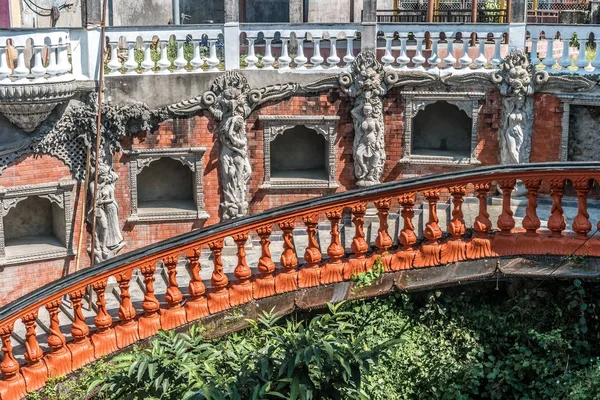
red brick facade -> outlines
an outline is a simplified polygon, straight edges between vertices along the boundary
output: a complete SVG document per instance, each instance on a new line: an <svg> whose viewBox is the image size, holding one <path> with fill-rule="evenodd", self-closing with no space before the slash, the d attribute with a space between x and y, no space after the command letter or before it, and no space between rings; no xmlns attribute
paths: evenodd
<svg viewBox="0 0 600 400"><path fill-rule="evenodd" d="M250 214L288 203L355 188L352 152L354 129L350 112L351 100L339 90L331 90L320 94L308 96L295 96L287 100L261 105L247 120L249 150L253 171L249 185L250 193ZM338 189L311 189L303 190L259 189L264 177L263 156L263 126L259 119L260 115L334 115L340 118L337 124L336 152ZM207 112L188 119L169 120L161 124L158 130L152 134L129 138L122 143L124 149L140 148L207 147L203 160L203 186L205 209L211 215L207 221L157 222L127 222L130 211L129 157L123 153L116 155L113 169L119 175L115 195L119 205L119 216L126 245L123 252L132 250L219 221L219 201L218 164L219 144L215 134L217 123ZM398 89L392 89L384 100L384 117L386 136L386 159L383 181L391 181L413 176L444 172L452 169L469 167L450 167L443 165L415 165L398 163L403 149L404 105ZM10 265L3 268L0 274L0 306L75 269L73 256L68 260L60 259L25 265ZM562 111L560 101L552 94L535 95L535 117L531 158L532 162L559 160ZM73 179L69 170L59 159L48 156L38 157L30 156L13 163L0 174L0 185L5 187L53 182L63 179ZM498 135L501 107L500 94L495 90L489 90L480 109L476 153L482 165L496 165L499 157ZM73 225L73 248L77 250L82 214L82 187L78 184L75 199ZM89 234L86 233L81 256L81 269L89 264L86 251Z"/></svg>

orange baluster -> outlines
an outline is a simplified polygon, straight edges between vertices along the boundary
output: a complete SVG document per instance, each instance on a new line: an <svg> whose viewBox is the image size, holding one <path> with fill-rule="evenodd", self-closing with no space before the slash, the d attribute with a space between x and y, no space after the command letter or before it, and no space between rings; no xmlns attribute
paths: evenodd
<svg viewBox="0 0 600 400"><path fill-rule="evenodd" d="M439 220L437 214L437 203L440 197L440 189L431 189L423 192L424 196L428 202L429 214L429 219L424 230L424 235L427 240L427 242L421 245L417 256L415 260L415 266L424 267L433 266L441 264L441 247L438 242L442 235L442 232L438 224Z"/></svg>
<svg viewBox="0 0 600 400"><path fill-rule="evenodd" d="M5 400L17 400L27 396L27 391L24 378L19 372L20 367L19 364L14 357L11 342L11 335L14 327L12 324L0 327L0 336L2 343L3 360L0 364L0 372L2 372L4 379L0 381L0 399Z"/></svg>
<svg viewBox="0 0 600 400"><path fill-rule="evenodd" d="M416 254L414 247L417 240L415 233L415 229L412 220L414 216L415 194L414 192L409 192L398 197L398 200L402 208L401 212L401 216L403 220L403 226L398 238L401 249L395 253L390 265L390 269L394 271L408 269L412 267Z"/></svg>
<svg viewBox="0 0 600 400"><path fill-rule="evenodd" d="M252 274L251 270L247 264L245 245L248 239L248 232L234 234L233 238L237 246L237 254L238 262L234 272L234 274L238 281L231 285L229 292L230 296L230 302L231 306L234 306L252 301L252 284L250 280Z"/></svg>
<svg viewBox="0 0 600 400"><path fill-rule="evenodd" d="M50 321L49 332L47 342L52 351L45 355L45 361L48 371L48 377L53 378L65 375L72 372L72 367L71 354L66 345L66 339L60 330L59 317L58 317L61 300L55 300L46 304L46 308L48 312Z"/></svg>
<svg viewBox="0 0 600 400"><path fill-rule="evenodd" d="M339 224L342 216L343 208L339 207L326 212L326 217L329 219L331 228L330 232L331 238L330 244L327 249L327 253L329 260L324 265L321 272L321 284L327 284L342 281L344 264L341 260L345 252L340 240Z"/></svg>
<svg viewBox="0 0 600 400"><path fill-rule="evenodd" d="M498 182L503 194L502 211L497 221L497 225L500 230L500 235L510 235L512 230L515 226L515 221L513 217L513 213L511 209L511 195L514 189L516 183L516 179L506 179Z"/></svg>
<svg viewBox="0 0 600 400"><path fill-rule="evenodd" d="M207 300L205 295L206 289L204 284L200 276L200 272L201 266L199 260L201 252L200 248L194 248L185 253L188 260L187 267L189 271L191 279L188 286L190 298L186 302L184 306L186 313L186 318L188 322L202 318L209 315Z"/></svg>
<svg viewBox="0 0 600 400"><path fill-rule="evenodd" d="M351 244L351 248L353 255L348 262L344 271L344 277L347 281L354 274L359 274L366 271L366 260L365 255L369 248L368 244L365 239L364 226L364 219L366 212L367 202L360 202L353 205L351 208L353 215L352 221L355 226L355 234Z"/></svg>
<svg viewBox="0 0 600 400"><path fill-rule="evenodd" d="M583 239L587 239L587 234L591 231L592 225L589 219L589 215L587 211L587 196L590 190L590 178L581 178L573 181L573 185L576 191L578 202L578 213L574 219L572 228L574 232L576 232L578 238Z"/></svg>
<svg viewBox="0 0 600 400"><path fill-rule="evenodd" d="M92 336L91 339L94 346L94 354L95 358L99 358L104 355L114 352L118 349L115 332L112 326L112 317L107 313L106 306L105 292L107 285L107 279L93 282L92 286L97 298L96 304L98 309L97 314L94 320L97 330Z"/></svg>
<svg viewBox="0 0 600 400"><path fill-rule="evenodd" d="M116 277L120 290L120 305L118 313L120 322L115 328L115 332L117 340L117 345L119 348L123 348L139 340L138 324L135 320L136 312L131 300L131 295L129 291L133 271L131 269L117 274Z"/></svg>
<svg viewBox="0 0 600 400"><path fill-rule="evenodd" d="M45 364L43 361L43 354L36 337L36 319L38 315L37 311L26 314L22 319L26 329L25 338L25 358L28 362L27 365L21 368L21 372L25 380L27 391L30 392L35 391L44 386L48 376L48 372Z"/></svg>
<svg viewBox="0 0 600 400"><path fill-rule="evenodd" d="M449 191L452 197L453 210L452 211L452 218L448 225L448 232L451 236L450 240L442 245L442 256L441 260L442 264L457 262L467 260L466 252L467 246L463 239L466 229L462 207L466 193L466 186L462 185L449 187Z"/></svg>
<svg viewBox="0 0 600 400"><path fill-rule="evenodd" d="M172 329L183 325L187 323L185 311L181 304L183 299L182 294L178 287L177 278L177 274L178 254L174 254L163 259L163 263L167 269L168 279L168 285L165 297L167 304L167 309L162 311L161 316L161 327L164 329Z"/></svg>
<svg viewBox="0 0 600 400"><path fill-rule="evenodd" d="M391 198L384 198L375 201L374 203L378 211L379 227L377 237L375 243L378 249L378 254L383 254L392 246L393 242L388 232L388 218L391 202Z"/></svg>
<svg viewBox="0 0 600 400"><path fill-rule="evenodd" d="M476 191L479 202L479 211L477 216L475 219L473 227L475 234L467 246L467 250L466 254L469 259L476 259L490 257L492 256L491 245L488 232L492 229L492 224L489 218L490 216L487 210L487 196L491 186L490 182L474 183L474 190Z"/></svg>
<svg viewBox="0 0 600 400"><path fill-rule="evenodd" d="M293 240L293 230L295 226L295 218L283 221L278 224L283 233L283 251L280 260L281 267L283 267L283 271L279 271L275 278L275 289L277 294L296 290L298 286L296 267L298 263Z"/></svg>
<svg viewBox="0 0 600 400"><path fill-rule="evenodd" d="M85 294L85 289L78 289L69 294L73 310L74 320L72 324L71 336L75 339L67 345L72 357L72 369L75 370L93 361L94 359L94 349L89 337L89 328L86 324L82 309L82 300Z"/></svg>
<svg viewBox="0 0 600 400"><path fill-rule="evenodd" d="M140 271L144 277L145 291L144 299L142 303L142 308L144 313L138 320L138 326L140 339L144 339L156 334L160 328L160 317L159 312L160 308L160 304L154 293L154 287L156 266L156 262L154 261L140 268Z"/></svg>
<svg viewBox="0 0 600 400"><path fill-rule="evenodd" d="M562 237L562 232L566 227L566 221L562 205L562 201L565 183L565 178L550 179L551 195L553 202L551 210L551 214L548 220L548 228L550 229L552 237Z"/></svg>
<svg viewBox="0 0 600 400"><path fill-rule="evenodd" d="M316 227L318 223L318 213L313 213L303 217L302 219L304 224L305 224L308 236L308 245L304 254L306 265L298 271L298 283L300 288L318 286L320 281L320 272L319 263L322 259L322 255L319 249L319 245L316 238Z"/></svg>
<svg viewBox="0 0 600 400"><path fill-rule="evenodd" d="M273 261L269 246L270 244L270 236L272 233L272 227L270 224L257 228L256 231L260 238L261 250L261 256L258 262L257 268L261 276L256 277L253 283L253 295L255 299L269 297L275 294L275 280L273 273L275 270L275 265Z"/></svg>
<svg viewBox="0 0 600 400"><path fill-rule="evenodd" d="M527 190L526 196L528 200L528 204L526 210L526 215L522 222L522 226L526 229L526 235L531 236L536 236L541 223L536 213L538 192L541 184L541 179L535 178L530 179L526 179L523 181L525 186Z"/></svg>
<svg viewBox="0 0 600 400"><path fill-rule="evenodd" d="M209 247L213 254L214 267L211 279L211 283L214 289L208 294L208 307L211 314L225 310L230 308L229 293L227 289L228 279L223 270L222 252L223 246L223 239L218 239L208 243Z"/></svg>

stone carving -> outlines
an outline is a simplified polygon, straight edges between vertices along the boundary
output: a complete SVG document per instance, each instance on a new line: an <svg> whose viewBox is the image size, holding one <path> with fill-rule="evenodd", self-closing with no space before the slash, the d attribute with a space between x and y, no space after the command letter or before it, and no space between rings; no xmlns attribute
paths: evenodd
<svg viewBox="0 0 600 400"><path fill-rule="evenodd" d="M503 62L501 73L503 79L499 85L503 105L499 131L500 149L500 164L517 164L529 162L531 147L531 140L533 120L533 99L534 87L532 82L533 68L528 59L527 54L520 50L512 50Z"/></svg>
<svg viewBox="0 0 600 400"><path fill-rule="evenodd" d="M384 81L385 73L382 66L377 60L373 52L367 51L358 55L352 65L350 73L342 73L339 77L340 86L343 91L355 100L351 113L354 121L355 135L353 147L355 174L357 186L370 186L380 183L383 172L385 160L385 147L382 98L387 92L387 85Z"/></svg>
<svg viewBox="0 0 600 400"><path fill-rule="evenodd" d="M260 89L251 89L244 76L234 71L228 71L219 77L212 83L211 90L196 98L172 105L168 109L174 114L180 116L192 115L203 109L207 109L219 122L218 133L220 145L219 162L219 176L223 195L220 206L221 220L227 220L246 215L248 211L248 182L252 173L248 149L246 126L246 120L255 107L267 101L282 99L296 92L299 88L299 84L282 84L264 87Z"/></svg>
<svg viewBox="0 0 600 400"><path fill-rule="evenodd" d="M116 181L119 177L110 166L100 159L98 170L98 183L96 205L96 220L94 236L94 262L97 263L108 259L115 256L125 245L121 232L118 215L119 208L114 195ZM91 178L89 189L91 199L95 191L95 182ZM87 220L90 225L92 224L93 212L93 207L90 207L88 211ZM92 177L94 172L92 169Z"/></svg>

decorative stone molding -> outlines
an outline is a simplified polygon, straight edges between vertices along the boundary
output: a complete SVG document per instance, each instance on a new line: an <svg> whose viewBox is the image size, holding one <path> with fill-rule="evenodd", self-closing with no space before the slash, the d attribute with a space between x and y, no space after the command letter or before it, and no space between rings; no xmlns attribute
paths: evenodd
<svg viewBox="0 0 600 400"><path fill-rule="evenodd" d="M0 187L0 265L7 265L41 261L49 259L62 258L73 254L72 244L73 240L72 235L73 191L76 181L72 180L62 180L55 183L9 187ZM21 201L33 196L45 198L58 205L64 212L64 238L65 247L56 250L48 251L36 251L35 253L18 255L13 257L7 257L6 251L4 218L12 208Z"/></svg>
<svg viewBox="0 0 600 400"><path fill-rule="evenodd" d="M353 99L353 108L351 112L354 122L354 141L353 145L354 167L356 182L357 186L369 186L381 183L386 156L385 149L385 135L382 98L386 95L388 88L384 78L386 73L372 51L367 51L358 55L351 66L351 71L340 74L339 79L340 88Z"/></svg>
<svg viewBox="0 0 600 400"><path fill-rule="evenodd" d="M299 84L281 84L269 86L258 89L251 89L244 76L235 71L228 71L223 75L219 76L213 83L210 90L195 98L169 106L168 111L177 116L187 116L192 115L203 109L207 109L219 122L218 133L220 143L219 166L219 178L223 196L220 206L220 215L222 220L228 220L248 214L248 183L252 172L248 150L246 126L246 120L254 108L268 101L280 100L297 92Z"/></svg>
<svg viewBox="0 0 600 400"><path fill-rule="evenodd" d="M479 111L481 106L481 102L485 97L485 92L456 92L402 91L400 93L404 99L404 121L403 144L403 154L400 163L423 164L464 165L480 165L476 152ZM420 110L424 110L427 105L434 103L438 101L445 101L456 106L472 119L471 129L471 134L470 157L438 156L412 154L413 130L413 120Z"/></svg>
<svg viewBox="0 0 600 400"><path fill-rule="evenodd" d="M26 132L33 132L50 114L57 105L66 101L73 97L76 89L76 83L74 78L71 80L56 82L44 82L26 83L20 84L16 82L4 85L0 85L0 113L4 114L11 122Z"/></svg>
<svg viewBox="0 0 600 400"><path fill-rule="evenodd" d="M561 144L560 161L568 161L569 155L570 118L571 112L571 105L575 105L600 107L600 96L595 96L588 94L560 94L558 96L562 103L563 107L561 138ZM595 143L588 143L590 153L597 154L596 146ZM592 159L597 158L592 155ZM593 132L587 132L591 134Z"/></svg>
<svg viewBox="0 0 600 400"><path fill-rule="evenodd" d="M205 211L202 178L203 174L202 157L206 151L206 147L193 147L191 148L168 148L134 149L124 151L129 157L130 197L130 203L131 213L127 220L130 222L157 221L194 220L204 220L209 218L209 214ZM194 173L194 200L196 207L196 211L188 211L175 210L163 213L139 213L138 196L138 186L137 177L145 167L149 166L153 162L166 157L171 158L180 162Z"/></svg>
<svg viewBox="0 0 600 400"><path fill-rule="evenodd" d="M260 187L262 189L272 189L276 188L283 189L320 188L335 189L339 186L336 180L336 170L337 168L335 146L335 140L337 136L336 129L336 125L340 118L339 116L321 116L317 115L313 116L303 115L263 115L258 118L264 124L263 143L264 175L264 180ZM287 130L302 125L309 129L311 129L323 136L328 143L327 172L328 170L328 179L321 181L310 179L273 179L271 176L271 143L278 135L282 134Z"/></svg>

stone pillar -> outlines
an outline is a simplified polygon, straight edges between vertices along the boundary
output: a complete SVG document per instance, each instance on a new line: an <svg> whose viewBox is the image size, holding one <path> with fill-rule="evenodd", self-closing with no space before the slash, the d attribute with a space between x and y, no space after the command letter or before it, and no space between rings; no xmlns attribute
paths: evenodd
<svg viewBox="0 0 600 400"><path fill-rule="evenodd" d="M361 53L370 50L376 53L377 43L377 21L376 17L377 7L377 0L363 0L362 32L361 37Z"/></svg>
<svg viewBox="0 0 600 400"><path fill-rule="evenodd" d="M240 65L239 60L240 36L239 21L239 0L224 0L224 39L225 69L228 70L239 69Z"/></svg>
<svg viewBox="0 0 600 400"><path fill-rule="evenodd" d="M527 14L527 0L509 0L508 3L509 32L509 51L513 49L525 49L526 28Z"/></svg>
<svg viewBox="0 0 600 400"><path fill-rule="evenodd" d="M102 17L102 8L103 0L82 0L82 10L81 14L82 20L82 25L84 28L90 25L100 25ZM106 21L108 26L109 19L108 15Z"/></svg>
<svg viewBox="0 0 600 400"><path fill-rule="evenodd" d="M304 22L304 0L289 0L289 23L300 23Z"/></svg>

